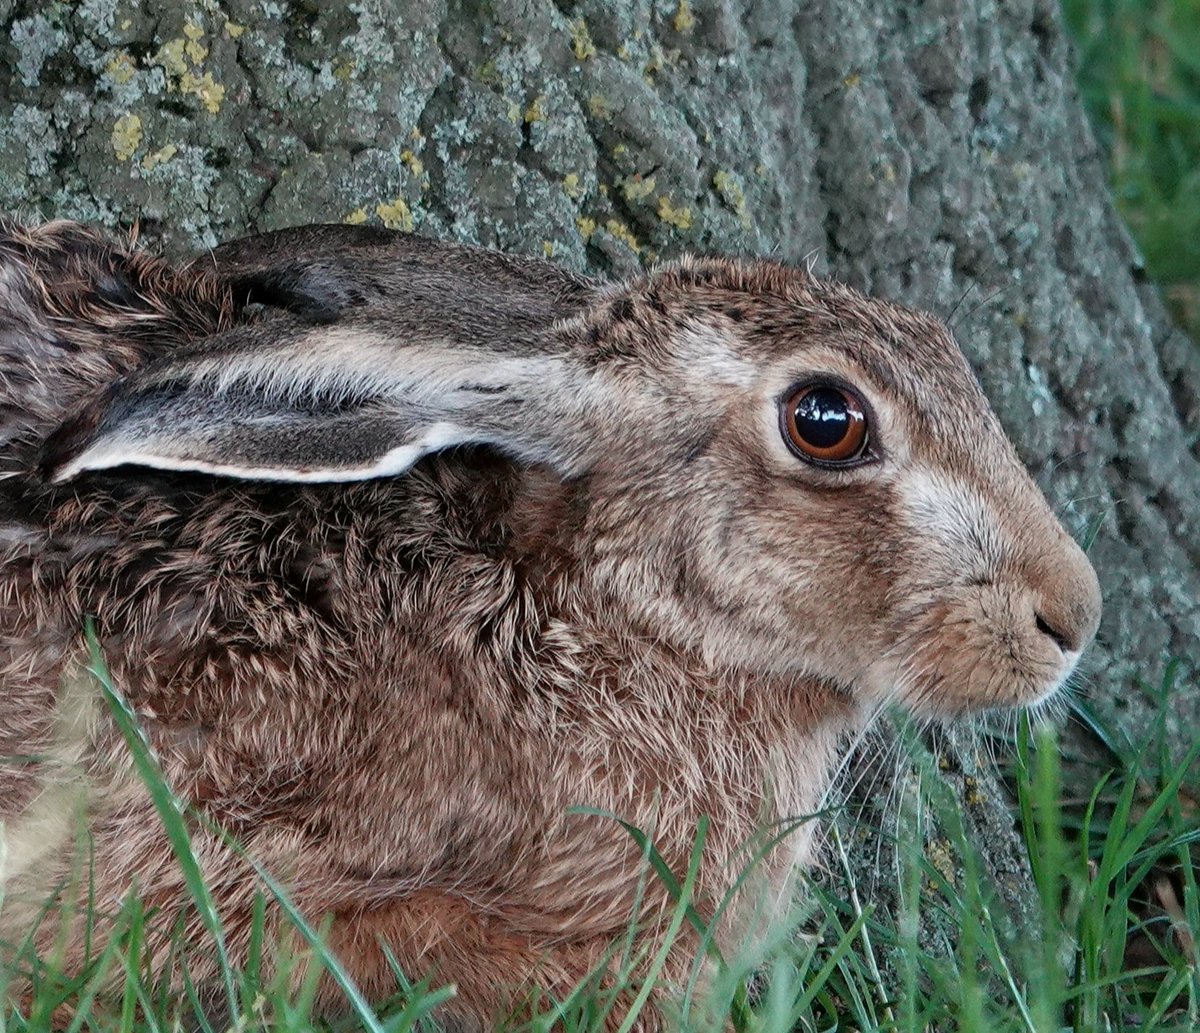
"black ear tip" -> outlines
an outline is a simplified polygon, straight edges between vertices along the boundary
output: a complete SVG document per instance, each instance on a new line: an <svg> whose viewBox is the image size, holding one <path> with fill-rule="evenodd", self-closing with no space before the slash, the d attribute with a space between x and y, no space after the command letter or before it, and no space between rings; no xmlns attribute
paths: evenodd
<svg viewBox="0 0 1200 1033"><path fill-rule="evenodd" d="M230 283L236 295L245 303L282 308L313 324L324 325L335 322L347 309L365 303L363 293L334 271L317 264L303 264L239 274L232 277Z"/></svg>
<svg viewBox="0 0 1200 1033"><path fill-rule="evenodd" d="M96 429L96 421L88 414L79 414L58 427L43 443L34 457L33 472L40 481L47 483L54 482L57 474L69 461L80 453Z"/></svg>
<svg viewBox="0 0 1200 1033"><path fill-rule="evenodd" d="M42 482L51 483L55 481L60 471L85 450L88 445L93 441L113 403L128 379L123 377L104 387L103 391L83 403L42 442L34 457L33 472Z"/></svg>

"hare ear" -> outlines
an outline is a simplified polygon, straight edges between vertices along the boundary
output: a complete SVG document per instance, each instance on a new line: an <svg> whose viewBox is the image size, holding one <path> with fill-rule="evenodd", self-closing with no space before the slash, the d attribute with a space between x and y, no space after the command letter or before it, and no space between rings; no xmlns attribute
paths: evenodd
<svg viewBox="0 0 1200 1033"><path fill-rule="evenodd" d="M402 474L424 455L459 444L491 444L522 460L549 464L568 476L584 469L596 435L585 430L587 413L612 411L611 400L602 403L595 378L555 349L520 348L511 353L441 339L400 343L374 328L341 324L317 326L287 317L217 335L187 354L173 355L113 385L103 398L53 436L43 451L43 467L54 481L66 481L82 473L128 464L167 470L196 471L238 478L290 481L352 481Z"/></svg>
<svg viewBox="0 0 1200 1033"><path fill-rule="evenodd" d="M239 299L288 310L310 322L332 323L349 308L365 302L364 284L379 280L387 265L396 263L396 252L434 247L433 243L369 225L320 224L290 228L246 237L217 246L194 265L215 270ZM365 254L370 265L369 274L356 265L355 256ZM382 252L387 252L387 261L379 261Z"/></svg>

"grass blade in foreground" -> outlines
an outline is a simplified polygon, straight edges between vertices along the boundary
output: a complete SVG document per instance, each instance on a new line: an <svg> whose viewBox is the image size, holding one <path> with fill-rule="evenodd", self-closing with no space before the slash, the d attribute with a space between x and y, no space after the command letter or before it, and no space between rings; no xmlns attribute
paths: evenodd
<svg viewBox="0 0 1200 1033"><path fill-rule="evenodd" d="M102 655L93 622L89 619L85 627L90 657L89 670L98 681L113 717L131 752L138 773L150 794L201 920L213 940L231 1020L236 1028L240 1012L232 967L230 963L221 920L195 854L181 805L166 783L148 742L131 707L115 689Z"/></svg>
<svg viewBox="0 0 1200 1033"><path fill-rule="evenodd" d="M192 846L182 805L167 784L132 709L115 688L101 654L93 626L89 623L87 630L91 673L97 678L117 724L132 753L138 773L151 795L204 926L214 941L233 1028L239 1028L240 1012L233 968L230 961L220 917ZM325 947L320 937L292 902L281 886L261 865L226 838L226 843L244 857L344 994L352 1011L368 1033L382 1033L405 1028L415 1011L405 1011L384 1026L336 957ZM454 991L447 989L437 993L431 1007L449 997Z"/></svg>

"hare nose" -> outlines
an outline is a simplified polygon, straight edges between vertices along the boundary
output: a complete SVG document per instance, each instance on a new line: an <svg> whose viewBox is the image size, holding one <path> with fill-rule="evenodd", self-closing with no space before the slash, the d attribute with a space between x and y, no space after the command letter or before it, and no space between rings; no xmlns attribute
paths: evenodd
<svg viewBox="0 0 1200 1033"><path fill-rule="evenodd" d="M1042 585L1034 600L1034 619L1037 630L1053 640L1064 653L1079 653L1092 641L1098 628L1102 605L1100 587L1094 570L1081 549L1069 539L1065 544L1065 554L1042 566L1050 575L1038 579Z"/></svg>

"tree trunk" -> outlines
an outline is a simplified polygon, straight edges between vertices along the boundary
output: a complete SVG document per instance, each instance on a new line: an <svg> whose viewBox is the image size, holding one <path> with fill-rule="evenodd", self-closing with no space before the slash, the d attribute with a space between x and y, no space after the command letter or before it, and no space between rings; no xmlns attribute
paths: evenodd
<svg viewBox="0 0 1200 1033"><path fill-rule="evenodd" d="M358 4L208 0L155 16L131 0L91 0L75 5L0 0L8 42L0 45L0 207L36 217L68 217L115 226L140 221L143 234L182 251L259 229L316 221L367 221L554 258L570 266L622 272L684 250L804 257L861 288L932 310L951 320L1002 420L1069 526L1083 537L1100 524L1090 551L1105 587L1106 615L1087 679L1101 717L1135 730L1145 725L1155 704L1132 687L1135 675L1156 682L1169 655L1195 655L1200 624L1200 351L1171 326L1107 197L1103 163L1078 102L1057 0L743 0L453 2L365 0ZM950 747L951 763L993 848L991 858L1003 883L1022 884L1007 806L969 749ZM1171 731L1178 748L1200 722L1200 692L1176 698Z"/></svg>

